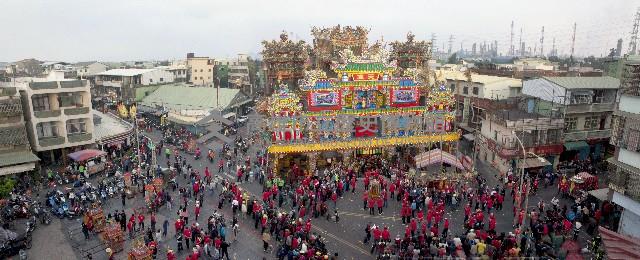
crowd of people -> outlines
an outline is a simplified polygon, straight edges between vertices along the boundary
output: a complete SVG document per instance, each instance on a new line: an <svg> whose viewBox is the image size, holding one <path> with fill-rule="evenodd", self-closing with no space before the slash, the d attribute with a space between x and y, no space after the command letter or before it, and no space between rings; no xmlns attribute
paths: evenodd
<svg viewBox="0 0 640 260"><path fill-rule="evenodd" d="M218 155L201 169L189 165L185 152L178 151L172 143L181 139L180 131L163 132L164 139L152 151L141 146L142 161L150 165L153 152L165 158L167 168L171 168L172 191L179 191L175 202L167 190L152 191L153 205L150 215L135 211L128 219L123 211L113 214L113 218L131 236L144 231L146 244L156 249L166 238L170 224L169 220L165 220L161 228L156 228L155 213L163 206L171 211L176 247L166 249L166 258L174 259L185 250L189 260L208 258L217 259L229 259L229 250L236 239L241 225L256 230L256 238L262 241L261 250L283 259L337 259L339 254L329 252L322 236L315 232L313 222L322 220L340 222L339 200L346 196L361 196L363 210L370 215L386 215L391 203L397 204L403 227L401 233L385 224L369 222L366 226L363 242L377 259L422 259L432 257L448 257L492 259L511 257L537 257L562 258L567 252L559 248L566 239L576 239L582 225L586 225L588 234L592 234L599 223L615 218L615 206L585 201L571 205L561 205L560 200L542 201L525 212L526 194L537 190L540 177L544 178L545 186L553 186L556 178L549 175L526 175L522 186L513 172L506 173L496 187L488 186L488 181L479 175L450 182L437 187L418 180L409 174L410 166L403 156L386 157L375 155L348 162L337 161L316 172L306 173L295 165L285 170L285 174L274 174L267 166L267 157L264 145L253 155L247 147L254 145L261 146L251 138L236 140L236 144L208 153ZM142 167L137 177L142 185L149 183L154 178L168 173L150 170L154 167ZM446 213L460 209L465 214L461 226L455 227ZM496 213L510 210L514 222L499 227ZM243 183L256 181L262 188L261 194L254 194L243 188ZM205 203L218 206L214 212L202 212ZM233 175L234 179L223 178L223 174ZM511 201L510 208L505 208L506 201ZM125 208L125 195L121 201Z"/></svg>

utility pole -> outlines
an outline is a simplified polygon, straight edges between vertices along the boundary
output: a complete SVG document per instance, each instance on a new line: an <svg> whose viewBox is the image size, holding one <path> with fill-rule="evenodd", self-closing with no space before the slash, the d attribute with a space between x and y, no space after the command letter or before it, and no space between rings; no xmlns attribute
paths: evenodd
<svg viewBox="0 0 640 260"><path fill-rule="evenodd" d="M572 38L571 47L570 59L572 60L574 55L575 45L575 37L576 33L577 23L574 22Z"/></svg>
<svg viewBox="0 0 640 260"><path fill-rule="evenodd" d="M510 46L509 55L513 56L514 54L514 47L513 43L514 35L514 22L512 19L510 30Z"/></svg>
<svg viewBox="0 0 640 260"><path fill-rule="evenodd" d="M546 56L544 54L544 26L542 26L541 36L540 41L541 46L540 47L540 53L541 57L542 57Z"/></svg>
<svg viewBox="0 0 640 260"><path fill-rule="evenodd" d="M633 27L631 34L629 45L628 54L633 55L635 55L637 50L637 44L638 34L640 23L640 8L638 8L635 15Z"/></svg>

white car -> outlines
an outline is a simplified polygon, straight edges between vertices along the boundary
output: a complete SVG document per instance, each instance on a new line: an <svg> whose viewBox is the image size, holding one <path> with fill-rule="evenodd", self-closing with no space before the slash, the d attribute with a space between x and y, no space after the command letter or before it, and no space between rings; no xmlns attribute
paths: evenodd
<svg viewBox="0 0 640 260"><path fill-rule="evenodd" d="M237 119L237 123L241 124L245 124L248 120L248 117L246 116L241 116Z"/></svg>

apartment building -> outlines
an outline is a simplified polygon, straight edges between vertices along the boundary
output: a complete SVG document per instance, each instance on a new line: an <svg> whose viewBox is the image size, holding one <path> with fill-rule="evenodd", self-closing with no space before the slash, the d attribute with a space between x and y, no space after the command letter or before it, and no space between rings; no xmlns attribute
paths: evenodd
<svg viewBox="0 0 640 260"><path fill-rule="evenodd" d="M476 143L479 148L478 158L492 165L504 174L514 165L519 168L523 157L522 147L518 139L522 142L526 155L524 165L526 169L535 169L541 167L550 167L558 163L559 156L563 150L562 142L564 123L562 118L544 116L536 113L516 109L500 110L490 112L482 121L481 132ZM541 161L538 156L546 159Z"/></svg>
<svg viewBox="0 0 640 260"><path fill-rule="evenodd" d="M177 65L161 66L156 67L156 69L160 69L172 73L174 78L174 82L186 82L187 78L187 73L188 70L185 64L179 64Z"/></svg>
<svg viewBox="0 0 640 260"><path fill-rule="evenodd" d="M90 83L86 80L65 79L62 72L52 71L47 78L15 78L13 82L3 83L15 87L19 90L26 123L27 132L31 146L44 163L66 160L66 153L93 145L94 141L93 132L94 128L91 104Z"/></svg>
<svg viewBox="0 0 640 260"><path fill-rule="evenodd" d="M214 60L207 57L196 57L194 53L188 53L186 65L188 70L187 73L187 82L196 85L202 85L213 86L214 78Z"/></svg>
<svg viewBox="0 0 640 260"><path fill-rule="evenodd" d="M515 103L505 101L521 95L522 81L518 79L503 77L474 74L467 74L456 71L443 72L448 85L455 93L457 113L456 114L456 119L460 127L467 132L472 132L477 128L488 111L504 109L511 109L515 108Z"/></svg>
<svg viewBox="0 0 640 260"><path fill-rule="evenodd" d="M629 56L624 65L622 75L621 95L618 108L615 112L612 129L611 144L616 146L615 156L608 160L610 166L608 184L609 188L613 191L610 198L612 202L624 208L618 226L617 232L640 238L640 56Z"/></svg>
<svg viewBox="0 0 640 260"><path fill-rule="evenodd" d="M0 175L6 175L27 172L35 169L36 163L40 159L34 155L31 149L27 135L20 95L16 87L8 86L0 86Z"/></svg>
<svg viewBox="0 0 640 260"><path fill-rule="evenodd" d="M175 81L174 73L166 70L155 68L157 69L114 69L95 74L95 85L94 95L99 96L114 93L123 100L135 100L135 88L139 86L146 86L151 85L171 83Z"/></svg>
<svg viewBox="0 0 640 260"><path fill-rule="evenodd" d="M565 149L560 159L565 160L579 159L583 160L589 157L596 159L602 158L611 136L611 121L616 102L620 81L612 77L544 77L524 81L522 93L531 97L536 98L537 102L527 105L546 115L559 114L564 120L564 132L563 137Z"/></svg>

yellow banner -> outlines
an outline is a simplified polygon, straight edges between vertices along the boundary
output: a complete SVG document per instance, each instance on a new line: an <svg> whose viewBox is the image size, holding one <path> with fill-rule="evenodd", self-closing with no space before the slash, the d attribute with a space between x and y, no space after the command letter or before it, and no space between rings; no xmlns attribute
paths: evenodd
<svg viewBox="0 0 640 260"><path fill-rule="evenodd" d="M364 148L375 148L379 147L403 145L422 144L440 142L440 141L447 142L455 141L459 140L460 136L459 132L448 132L450 133L416 136L402 137L380 138L345 141L331 141L319 143L307 144L294 144L282 145L278 144L272 145L268 148L268 152L277 154L290 153L299 153L319 151L325 151L342 150Z"/></svg>

